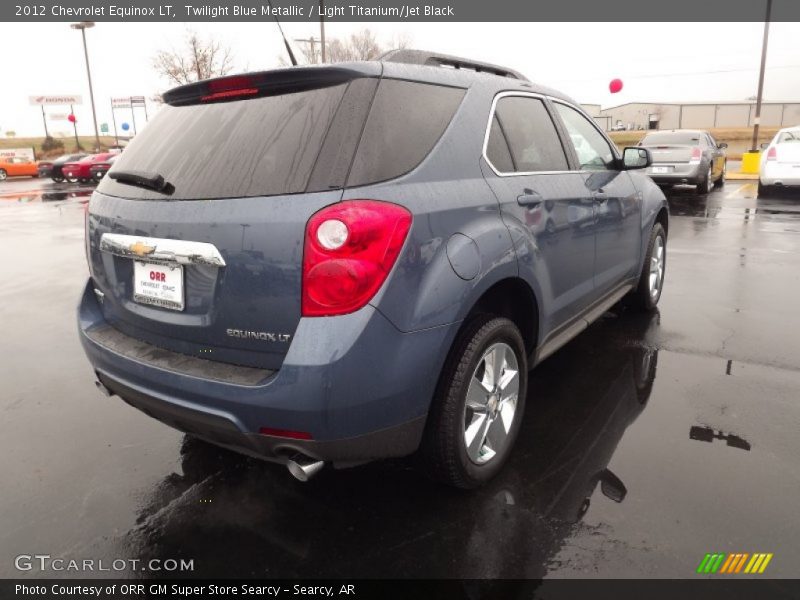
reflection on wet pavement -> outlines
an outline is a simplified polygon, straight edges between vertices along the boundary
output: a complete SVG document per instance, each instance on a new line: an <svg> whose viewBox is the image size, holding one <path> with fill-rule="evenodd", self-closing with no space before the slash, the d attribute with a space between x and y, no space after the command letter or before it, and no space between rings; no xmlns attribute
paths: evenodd
<svg viewBox="0 0 800 600"><path fill-rule="evenodd" d="M0 253L15 257L26 247L24 258L3 263L12 284L0 288L0 315L8 336L0 367L5 392L0 398L0 468L9 482L0 511L0 574L9 577L14 554L37 551L65 557L194 559L194 576L261 577L690 577L708 551L761 551L774 553L769 576L794 577L800 556L794 501L800 491L800 406L800 341L794 328L800 269L799 202L786 198L757 201L732 183L705 198L679 192L672 196L666 285L659 314L642 316L616 308L532 372L526 413L517 446L504 472L487 487L467 494L427 482L411 459L373 464L350 470L325 470L307 485L294 481L283 468L224 451L175 432L95 390L75 334L74 307L87 270L82 245L84 196L0 203Z"/></svg>

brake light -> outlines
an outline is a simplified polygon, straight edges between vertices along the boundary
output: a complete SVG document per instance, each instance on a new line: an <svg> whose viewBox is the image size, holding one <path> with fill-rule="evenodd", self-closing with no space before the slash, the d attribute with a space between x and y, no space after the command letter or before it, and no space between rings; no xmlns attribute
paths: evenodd
<svg viewBox="0 0 800 600"><path fill-rule="evenodd" d="M767 158L765 158L769 161L773 161L777 160L777 151L776 147L772 146L773 147L770 147L767 153Z"/></svg>
<svg viewBox="0 0 800 600"><path fill-rule="evenodd" d="M692 150L690 161L689 160L690 164L695 164L699 163L701 159L702 153L701 149L698 147L694 147Z"/></svg>
<svg viewBox="0 0 800 600"><path fill-rule="evenodd" d="M201 97L201 102L206 102L224 99L232 99L238 97L258 94L259 90L255 88L242 88L238 89L226 90L212 93Z"/></svg>
<svg viewBox="0 0 800 600"><path fill-rule="evenodd" d="M412 216L407 209L391 203L372 200L351 200L324 208L311 217L306 227L302 282L302 315L307 317L340 315L353 312L364 306L377 292L393 267L405 241L412 222Z"/></svg>

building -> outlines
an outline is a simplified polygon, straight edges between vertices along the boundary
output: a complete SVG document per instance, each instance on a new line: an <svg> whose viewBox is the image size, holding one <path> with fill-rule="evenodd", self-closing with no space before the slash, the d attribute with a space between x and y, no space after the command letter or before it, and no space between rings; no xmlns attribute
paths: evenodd
<svg viewBox="0 0 800 600"><path fill-rule="evenodd" d="M600 110L598 116L590 113L602 128L607 130L616 129L677 129L682 128L695 129L730 128L750 127L754 124L755 102L718 102L716 103L629 103ZM761 125L768 127L786 127L800 124L800 102L782 103L762 103L761 112Z"/></svg>

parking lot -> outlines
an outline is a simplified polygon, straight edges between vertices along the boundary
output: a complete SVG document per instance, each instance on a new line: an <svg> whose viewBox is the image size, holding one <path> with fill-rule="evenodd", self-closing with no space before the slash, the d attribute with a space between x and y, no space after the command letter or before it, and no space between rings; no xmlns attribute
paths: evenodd
<svg viewBox="0 0 800 600"><path fill-rule="evenodd" d="M374 464L346 471L327 470L306 485L293 480L284 468L218 450L191 439L98 392L78 340L74 312L87 272L83 241L84 205L92 188L21 179L0 184L0 250L5 268L0 300L4 337L0 362L0 464L4 475L0 522L0 575L14 578L14 555L41 553L66 558L189 558L196 577L450 577L454 578L623 577L692 577L706 552L774 552L767 574L772 577L796 577L800 553L796 503L800 490L800 339L796 328L800 275L800 196L756 199L756 182L732 182L704 197L687 188L672 191L666 284L657 316L633 315L621 309L607 315L532 372L526 416L515 452L501 475L479 491L462 493L427 482L408 461ZM23 576L43 575L36 568Z"/></svg>

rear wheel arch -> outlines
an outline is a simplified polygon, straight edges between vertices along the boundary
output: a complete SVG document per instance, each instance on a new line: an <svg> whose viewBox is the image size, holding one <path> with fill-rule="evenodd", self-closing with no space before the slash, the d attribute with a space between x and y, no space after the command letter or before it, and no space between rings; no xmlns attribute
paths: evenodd
<svg viewBox="0 0 800 600"><path fill-rule="evenodd" d="M654 223L660 223L664 230L666 236L668 237L669 229L669 217L667 208L664 205L659 211L656 216Z"/></svg>
<svg viewBox="0 0 800 600"><path fill-rule="evenodd" d="M539 304L533 289L524 279L513 277L500 280L487 289L474 303L464 320L464 326L480 315L489 315L508 318L518 327L522 336L528 356L532 355L538 345L539 323Z"/></svg>

